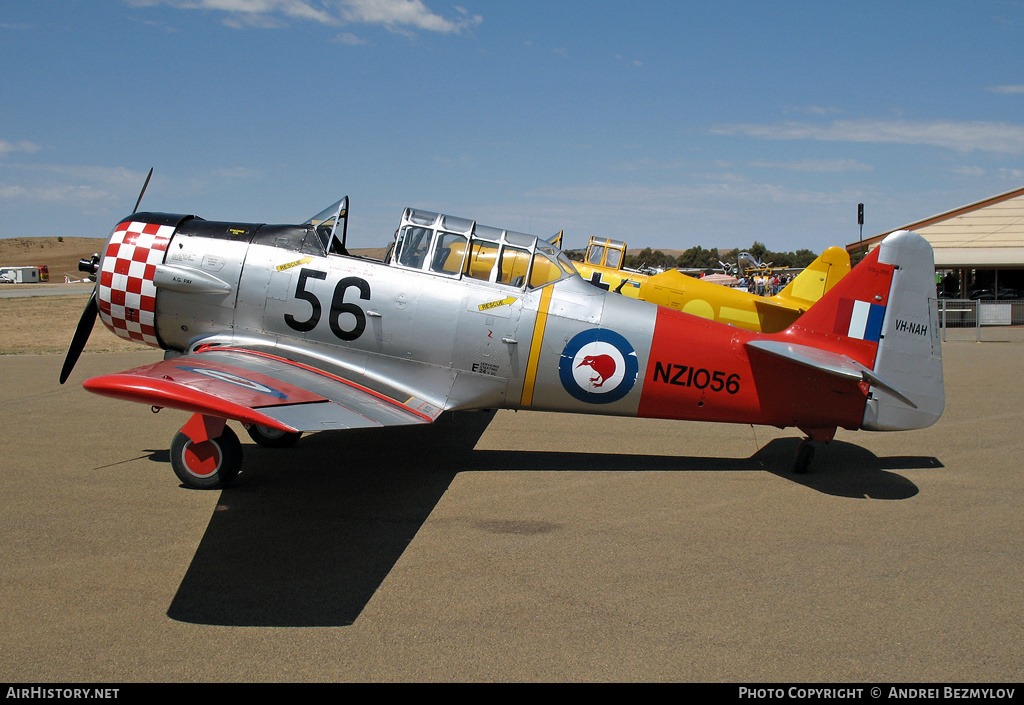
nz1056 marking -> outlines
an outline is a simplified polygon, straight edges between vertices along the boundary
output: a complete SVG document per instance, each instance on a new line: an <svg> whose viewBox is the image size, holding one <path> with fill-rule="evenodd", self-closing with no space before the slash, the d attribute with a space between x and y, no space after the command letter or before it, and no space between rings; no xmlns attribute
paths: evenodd
<svg viewBox="0 0 1024 705"><path fill-rule="evenodd" d="M671 363L664 363L656 361L654 367L651 380L677 386L690 387L701 389L708 389L713 392L720 392L724 391L729 394L735 394L739 392L741 387L741 377L736 373L731 374L721 371L710 371L706 369Z"/></svg>
<svg viewBox="0 0 1024 705"><path fill-rule="evenodd" d="M329 325L334 335L344 341L354 341L362 335L366 326L366 314L357 304L343 301L349 287L358 290L358 299L368 301L370 298L370 286L366 280L356 277L345 277L338 282L335 288L328 315ZM291 314L284 314L284 320L288 326L299 332L308 332L314 329L321 319L323 308L318 296L306 288L309 279L326 280L327 274L322 271L305 268L300 270L294 294L295 298L306 301L311 308L310 317L301 321ZM354 318L354 325L349 328L342 328L341 315L348 313Z"/></svg>

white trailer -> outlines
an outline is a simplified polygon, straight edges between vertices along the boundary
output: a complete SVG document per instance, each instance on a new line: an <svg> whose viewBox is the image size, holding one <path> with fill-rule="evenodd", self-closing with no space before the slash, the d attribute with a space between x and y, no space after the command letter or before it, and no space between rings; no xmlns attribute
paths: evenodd
<svg viewBox="0 0 1024 705"><path fill-rule="evenodd" d="M0 267L0 282L5 283L38 283L41 281L40 276L40 270L38 266L16 266L14 267Z"/></svg>

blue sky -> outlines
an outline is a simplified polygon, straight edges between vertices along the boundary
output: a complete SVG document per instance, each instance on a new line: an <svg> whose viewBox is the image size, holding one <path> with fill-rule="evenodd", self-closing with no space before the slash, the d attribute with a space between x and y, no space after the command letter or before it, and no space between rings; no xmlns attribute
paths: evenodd
<svg viewBox="0 0 1024 705"><path fill-rule="evenodd" d="M149 167L156 168L141 209L192 213L208 219L274 223L301 222L346 193L351 197L350 244L355 247L384 246L407 205L436 210L546 237L564 228L567 247L583 247L591 234L662 249L747 247L756 240L777 251L824 248L858 240L857 203L866 203L865 237L1024 185L1024 2L1016 0L733 2L565 0L1 0L0 5L0 236L107 236L116 221L131 211Z"/></svg>

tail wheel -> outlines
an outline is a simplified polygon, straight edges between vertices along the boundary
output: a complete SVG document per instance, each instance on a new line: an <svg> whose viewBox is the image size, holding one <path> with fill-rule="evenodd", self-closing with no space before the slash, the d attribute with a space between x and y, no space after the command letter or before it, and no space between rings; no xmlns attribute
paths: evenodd
<svg viewBox="0 0 1024 705"><path fill-rule="evenodd" d="M251 424L246 426L247 433L254 442L263 447L281 448L291 446L302 437L302 432L287 432L265 426Z"/></svg>
<svg viewBox="0 0 1024 705"><path fill-rule="evenodd" d="M793 472L797 474L805 474L808 470L810 465L813 460L815 452L815 448L809 439L803 440L798 448L793 465Z"/></svg>
<svg viewBox="0 0 1024 705"><path fill-rule="evenodd" d="M197 489L215 489L227 487L234 479L240 470L242 459L241 445L237 436L230 427L225 425L222 436L195 444L188 436L181 432L177 433L171 445L170 456L172 468L182 483L189 487Z"/></svg>

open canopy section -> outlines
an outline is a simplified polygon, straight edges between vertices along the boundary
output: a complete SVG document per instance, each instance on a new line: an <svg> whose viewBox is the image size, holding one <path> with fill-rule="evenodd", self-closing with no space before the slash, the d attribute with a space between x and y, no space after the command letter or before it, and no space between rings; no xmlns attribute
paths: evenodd
<svg viewBox="0 0 1024 705"><path fill-rule="evenodd" d="M333 254L347 254L346 246L348 205L349 196L345 196L308 220L304 224L314 226L317 234L323 245L326 252Z"/></svg>
<svg viewBox="0 0 1024 705"><path fill-rule="evenodd" d="M587 264L617 269L622 267L625 261L626 247L625 242L604 238L600 238L591 236L584 258Z"/></svg>
<svg viewBox="0 0 1024 705"><path fill-rule="evenodd" d="M422 210L406 208L395 244L386 260L393 266L424 271L452 278L465 278L522 288L536 288L577 273L569 258L550 242L527 234L481 225L475 221Z"/></svg>

